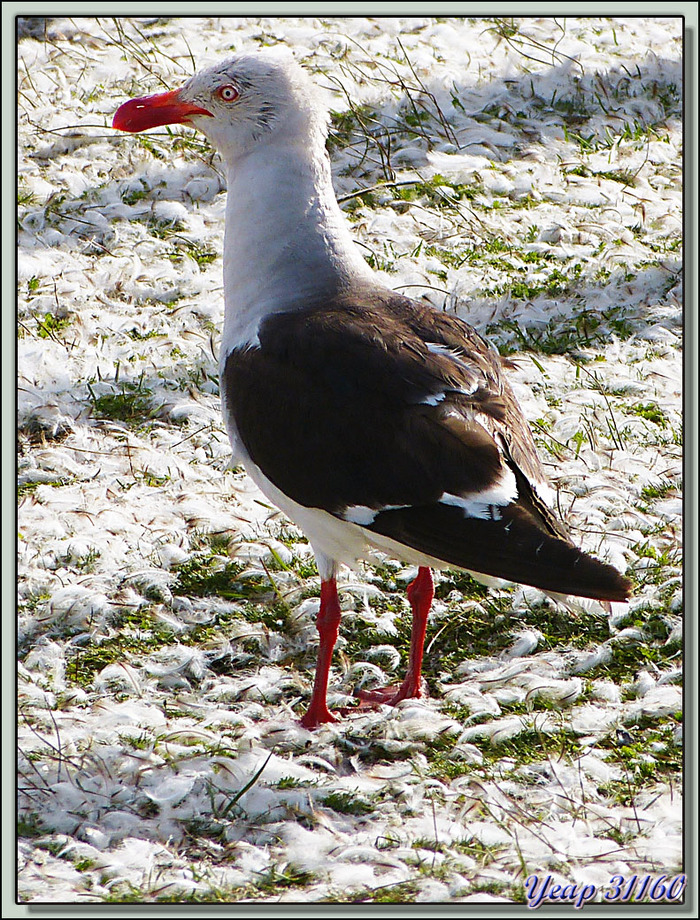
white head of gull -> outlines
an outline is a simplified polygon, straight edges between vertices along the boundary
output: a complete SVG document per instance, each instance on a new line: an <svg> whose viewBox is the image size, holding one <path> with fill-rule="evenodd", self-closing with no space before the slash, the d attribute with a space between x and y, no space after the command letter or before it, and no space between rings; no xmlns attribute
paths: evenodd
<svg viewBox="0 0 700 920"><path fill-rule="evenodd" d="M114 128L133 132L170 123L192 124L209 138L225 161L228 186L224 258L225 319L221 355L222 406L233 449L258 487L307 534L321 575L321 600L317 623L320 639L314 687L302 724L309 729L336 719L326 702L331 660L341 617L335 578L341 563L353 566L377 550L420 567L407 591L413 614L410 661L402 684L358 694L363 705L393 704L422 694L421 668L428 615L434 594L431 567L458 566L487 581L496 578L534 586L554 595L621 601L629 596L630 584L616 569L577 549L548 505L550 491L528 426L504 375L500 356L466 323L395 293L380 284L360 254L334 194L325 143L329 119L313 81L288 53L265 52L238 55L195 75L179 90L128 101L114 114Z"/></svg>

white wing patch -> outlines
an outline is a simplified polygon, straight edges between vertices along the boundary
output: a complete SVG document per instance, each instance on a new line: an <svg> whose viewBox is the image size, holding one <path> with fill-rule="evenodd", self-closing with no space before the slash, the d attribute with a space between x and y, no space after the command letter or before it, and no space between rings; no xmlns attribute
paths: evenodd
<svg viewBox="0 0 700 920"><path fill-rule="evenodd" d="M500 519L501 515L498 509L516 500L518 496L517 485L515 476L511 470L505 469L497 484L489 489L464 495L457 495L449 493L443 493L439 500L441 503L462 508L466 517L485 519Z"/></svg>
<svg viewBox="0 0 700 920"><path fill-rule="evenodd" d="M556 494L552 487L546 482L538 480L536 481L530 480L532 487L537 495L547 507L552 508L555 506Z"/></svg>
<svg viewBox="0 0 700 920"><path fill-rule="evenodd" d="M367 506L348 506L342 513L343 519L349 522L364 526L368 526L373 523L377 515L378 511Z"/></svg>
<svg viewBox="0 0 700 920"><path fill-rule="evenodd" d="M342 513L342 518L348 522L357 524L363 526L370 526L379 514L386 511L395 510L410 507L410 505L390 505L375 509L365 506L357 505L359 506L348 506Z"/></svg>
<svg viewBox="0 0 700 920"><path fill-rule="evenodd" d="M475 383L470 389L460 388L451 388L428 396L419 402L422 404L435 406L444 401L448 395L459 394L469 396L473 394L478 389L478 385Z"/></svg>
<svg viewBox="0 0 700 920"><path fill-rule="evenodd" d="M436 394L428 396L419 402L423 404L431 406L436 406L446 398L447 394L445 391Z"/></svg>

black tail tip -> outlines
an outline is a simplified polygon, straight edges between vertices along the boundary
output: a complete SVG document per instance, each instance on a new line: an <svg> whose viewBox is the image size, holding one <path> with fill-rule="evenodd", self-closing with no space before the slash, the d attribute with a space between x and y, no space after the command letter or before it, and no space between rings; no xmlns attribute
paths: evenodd
<svg viewBox="0 0 700 920"><path fill-rule="evenodd" d="M605 565L609 576L606 580L605 584L601 584L599 593L596 594L596 599L610 601L626 602L630 599L633 589L633 584L630 579L624 576L611 566Z"/></svg>

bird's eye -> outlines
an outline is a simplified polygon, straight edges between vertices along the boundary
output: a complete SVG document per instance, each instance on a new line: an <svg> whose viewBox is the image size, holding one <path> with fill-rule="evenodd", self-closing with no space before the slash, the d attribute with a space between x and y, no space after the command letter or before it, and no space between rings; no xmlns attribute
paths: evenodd
<svg viewBox="0 0 700 920"><path fill-rule="evenodd" d="M225 102L230 102L234 101L239 97L239 93L235 86L227 83L226 85L220 86L217 91L218 96Z"/></svg>

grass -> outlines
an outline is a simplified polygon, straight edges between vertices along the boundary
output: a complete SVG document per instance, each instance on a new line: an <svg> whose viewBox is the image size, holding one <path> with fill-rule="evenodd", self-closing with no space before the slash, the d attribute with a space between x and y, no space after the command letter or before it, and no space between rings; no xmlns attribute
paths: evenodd
<svg viewBox="0 0 700 920"><path fill-rule="evenodd" d="M611 657L609 661L598 665L586 671L586 676L589 680L602 679L609 680L619 686L632 683L642 667L650 667L654 672L672 661L676 661L676 649L665 648L662 644L643 640L636 642L611 644Z"/></svg>
<svg viewBox="0 0 700 920"><path fill-rule="evenodd" d="M53 480L31 481L17 484L17 498L19 502L28 495L33 495L40 486L47 486L55 488L60 488L70 483L70 480L64 477Z"/></svg>
<svg viewBox="0 0 700 920"><path fill-rule="evenodd" d="M577 649L582 650L608 643L610 650L610 659L585 673L586 680L603 679L612 681L619 685L633 682L640 667L648 666L662 669L676 664L677 647L667 644L671 629L669 604L676 588L670 586L666 592L667 604L647 609L638 609L618 628L633 627L640 631L640 639L631 643L617 642L611 633L607 618L599 613L581 611L575 617L559 606L544 604L513 613L507 593L495 596L464 573L448 571L437 586L436 595L439 600L448 600L448 609L432 622L428 632L423 672L433 694L438 693L440 683L446 675L453 674L465 660L496 656L512 644L514 634L529 627L541 634L537 651ZM345 642L345 654L352 660L361 660L368 650L379 644L395 646L402 657L401 671L407 665L410 647L411 616L402 594L395 593L394 570L377 566L372 580L387 592L369 601L375 610L394 612L394 633L379 632L361 612L344 616L341 626L341 634ZM529 703L523 712L550 710L558 708L544 699ZM669 577L663 567L671 562L662 555L654 578L661 582ZM454 712L448 708L447 712L460 720L469 717L466 713ZM653 547L641 551L659 556ZM454 599L454 592L461 596Z"/></svg>
<svg viewBox="0 0 700 920"><path fill-rule="evenodd" d="M90 687L95 676L109 665L118 662L143 660L157 650L174 642L176 637L172 630L160 624L149 607L135 611L130 608L125 608L116 614L112 629L98 641L85 645L76 645L66 664L66 679L74 684L83 687Z"/></svg>
<svg viewBox="0 0 700 920"><path fill-rule="evenodd" d="M167 240L182 233L186 229L184 224L180 221L176 219L161 219L149 214L146 217L145 222L149 232L153 237L163 240Z"/></svg>
<svg viewBox="0 0 700 920"><path fill-rule="evenodd" d="M610 641L611 634L606 617L592 612L572 616L562 608L545 604L513 614L507 592L495 596L465 573L447 571L438 582L436 593L438 600L448 600L448 608L429 628L424 664L424 675L435 693L444 675L454 672L466 659L497 655L511 645L516 632L529 626L541 634L539 651L573 648L582 649ZM178 568L172 591L174 595L197 597L216 596L242 603L234 616L285 633L290 629L289 606L278 596L271 578L275 571L295 571L295 565L270 564L269 574L248 570L241 564L210 550L194 554ZM394 632L380 631L361 609L345 613L341 625L344 653L350 660L362 660L368 651L378 645L391 645L399 651L405 669L410 649L411 618L403 589L397 593L395 580L396 570L391 566L376 566L370 570L370 580L383 590L381 595L369 599L370 606L378 613L393 612ZM610 660L585 674L587 679L604 678L618 682L631 681L642 663L662 667L673 659L676 650L665 645L671 628L662 606L648 610L638 610L628 623L620 624L641 630L642 639L631 646L612 643ZM186 644L195 644L225 633L225 624L231 615L225 615L213 626L201 626L179 639ZM639 550L658 557L650 545ZM547 708L547 702L538 701L535 708ZM655 577L664 578L662 570Z"/></svg>
<svg viewBox="0 0 700 920"><path fill-rule="evenodd" d="M152 418L155 410L152 402L153 392L144 382L143 373L137 381L117 381L111 385L109 391L98 395L95 391L93 385L95 381L86 383L94 414L98 418L115 420L128 423L142 423Z"/></svg>
<svg viewBox="0 0 700 920"><path fill-rule="evenodd" d="M319 799L319 803L332 810L339 813L349 815L360 816L372 814L375 810L373 805L365 799L351 793L341 792L335 792L324 796Z"/></svg>
<svg viewBox="0 0 700 920"><path fill-rule="evenodd" d="M630 337L636 327L625 315L623 307L613 307L603 312L581 308L575 316L561 316L548 320L545 326L527 326L515 321L506 320L487 329L488 334L499 333L502 340L504 331L511 334L510 340L502 341L501 351L507 354L523 350L545 355L563 355L580 349L599 348L609 341L612 332L622 339ZM531 286L515 283L503 287L499 292L499 297L508 292L515 298L534 299L545 293L542 285ZM554 287L563 282L559 272L552 280L550 294L555 295Z"/></svg>
<svg viewBox="0 0 700 920"><path fill-rule="evenodd" d="M522 781L521 771L524 766L543 763L551 758L573 764L591 748L589 740L583 744L564 724L559 731L540 732L536 727L527 727L529 720L524 717L524 728L516 736L497 743L473 737L471 743L480 750L484 760L477 765L454 756L453 741L443 736L425 746L429 774L443 782L449 782L457 777L473 775L482 781L486 777L496 778L499 782ZM683 747L674 739L674 731L682 719L679 715L629 727L626 731L611 732L596 743L597 752L607 761L623 768L625 777L598 784L597 792L625 807L633 806L640 793L667 780L673 781L683 773ZM457 719L461 714L457 708L447 709Z"/></svg>
<svg viewBox="0 0 700 920"><path fill-rule="evenodd" d="M141 187L128 187L121 190L120 195L122 202L128 205L134 205L143 200L148 199L151 195L151 189L148 183L144 179L140 179Z"/></svg>
<svg viewBox="0 0 700 920"><path fill-rule="evenodd" d="M365 903L378 904L402 904L414 902L420 890L420 884L416 881L408 881L370 888L363 888L357 891L351 891L333 896L333 903L340 903L361 904Z"/></svg>
<svg viewBox="0 0 700 920"><path fill-rule="evenodd" d="M272 867L261 874L255 886L261 894L274 893L281 889L307 887L315 880L314 874L290 864L281 868Z"/></svg>
<svg viewBox="0 0 700 920"><path fill-rule="evenodd" d="M649 502L665 497L670 493L678 491L679 487L676 482L668 480L662 478L655 483L648 484L641 489L641 497L644 501ZM665 427L665 419L662 427Z"/></svg>
<svg viewBox="0 0 700 920"><path fill-rule="evenodd" d="M71 317L58 317L50 312L46 312L41 318L37 316L34 317L36 325L36 333L38 337L43 339L54 338L71 324Z"/></svg>
<svg viewBox="0 0 700 920"><path fill-rule="evenodd" d="M516 764L518 769L525 765L541 763L551 757L572 761L582 753L578 740L572 733L564 728L556 732L543 732L532 726L532 719L523 719L523 729L514 737L496 743L487 738L473 737L470 742L479 750L484 760L478 765L454 755L454 740L443 736L434 741L426 741L425 750L429 775L443 782L449 783L458 777L472 775L483 778L499 776L503 779L521 779L510 764ZM456 707L449 707L445 710L456 718L469 719L469 714ZM502 764L508 765L504 774Z"/></svg>
<svg viewBox="0 0 700 920"><path fill-rule="evenodd" d="M350 145L358 138L364 140L368 138L369 133L365 126L376 121L377 113L369 106L359 106L355 105L348 110L331 112L331 125L327 144L327 148L331 154L337 151L346 149Z"/></svg>
<svg viewBox="0 0 700 920"><path fill-rule="evenodd" d="M662 409L657 405L650 402L643 404L638 404L630 406L626 411L630 414L645 419L662 428L667 427L667 420L666 415Z"/></svg>
<svg viewBox="0 0 700 920"><path fill-rule="evenodd" d="M218 257L218 253L214 250L208 247L182 237L179 237L168 257L174 263L179 264L185 256L191 258L202 269L215 262Z"/></svg>
<svg viewBox="0 0 700 920"><path fill-rule="evenodd" d="M666 548L660 548L649 538L634 544L632 548L639 561L636 566L637 570L636 577L640 585L651 584L662 585L675 575L680 573L680 565L682 558L680 547ZM667 600L661 592L658 602L664 607ZM643 563L640 562L645 559L653 560L653 564Z"/></svg>
<svg viewBox="0 0 700 920"><path fill-rule="evenodd" d="M127 331L127 335L134 341L142 341L158 337L164 334L155 329L149 329L142 331L135 328Z"/></svg>
<svg viewBox="0 0 700 920"><path fill-rule="evenodd" d="M50 601L51 593L46 590L39 589L30 593L18 602L18 614L23 615L34 615L44 606Z"/></svg>
<svg viewBox="0 0 700 920"><path fill-rule="evenodd" d="M26 812L19 817L17 823L17 838L40 838L45 832L43 828L40 815L35 812Z"/></svg>
<svg viewBox="0 0 700 920"><path fill-rule="evenodd" d="M300 779L300 778L291 776L281 777L281 779L273 784L276 789L281 790L303 788L318 786L319 780Z"/></svg>
<svg viewBox="0 0 700 920"><path fill-rule="evenodd" d="M38 200L37 196L30 190L19 186L17 193L17 203L18 207L22 207L36 204Z"/></svg>
<svg viewBox="0 0 700 920"><path fill-rule="evenodd" d="M245 600L262 596L268 598L271 593L271 585L264 575L256 573L246 573L245 567L239 563L225 560L213 553L197 553L177 567L177 579L173 587L174 594L202 597L215 595L230 600Z"/></svg>

